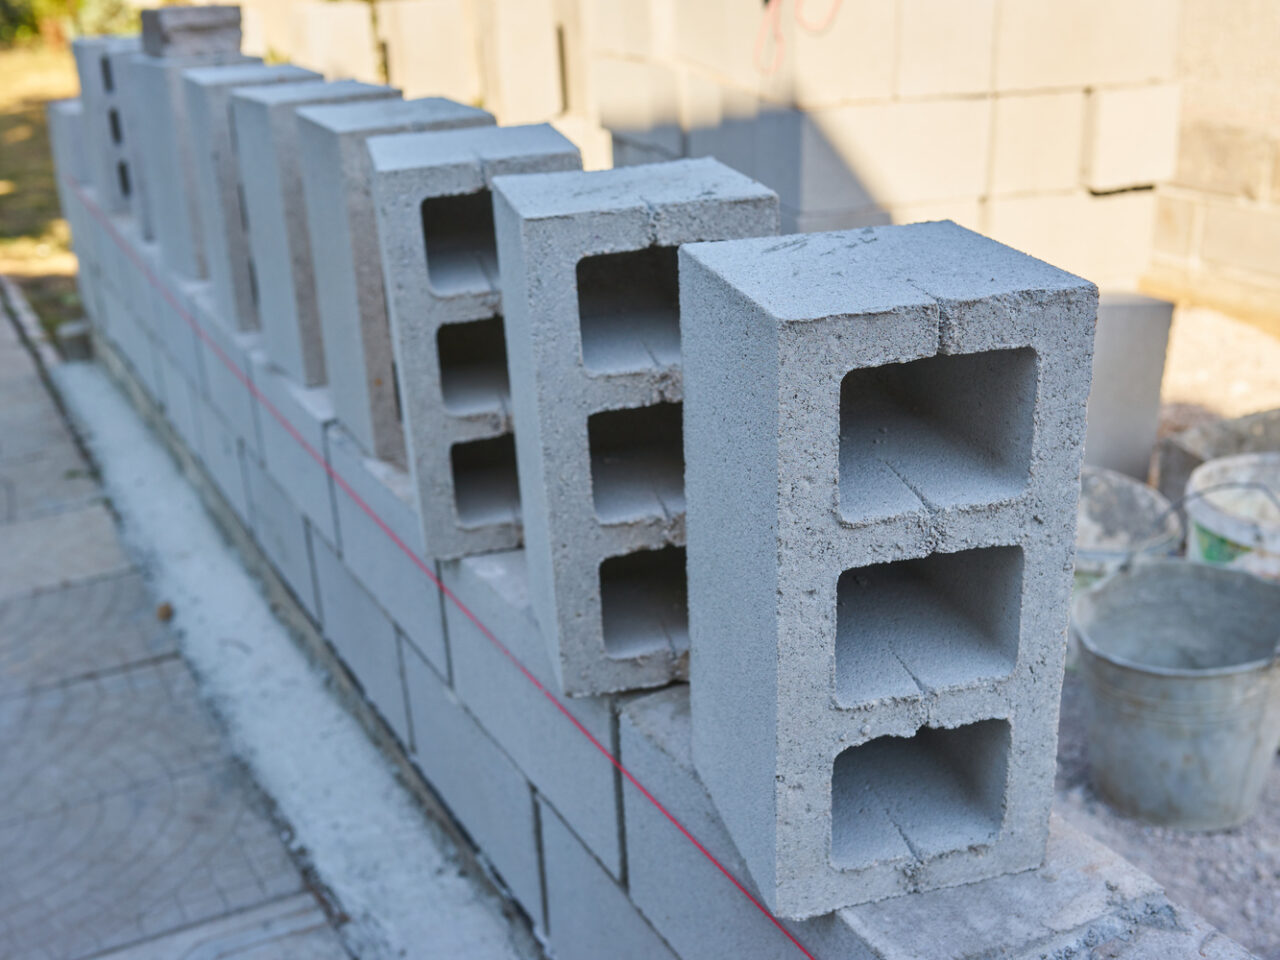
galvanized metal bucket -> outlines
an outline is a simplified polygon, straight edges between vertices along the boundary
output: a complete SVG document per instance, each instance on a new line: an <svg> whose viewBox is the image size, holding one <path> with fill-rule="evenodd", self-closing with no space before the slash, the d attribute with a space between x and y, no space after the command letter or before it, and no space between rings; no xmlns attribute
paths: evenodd
<svg viewBox="0 0 1280 960"><path fill-rule="evenodd" d="M1086 466L1081 475L1081 495L1078 509L1074 584L1077 590L1087 587L1126 565L1171 557L1177 554L1182 538L1182 527L1177 512L1166 498L1153 488L1119 472L1103 468Z"/></svg>
<svg viewBox="0 0 1280 960"><path fill-rule="evenodd" d="M1247 820L1255 809L1280 740L1280 586L1237 570L1178 561L1160 561L1121 571L1076 596L1073 623L1081 649L1081 664L1090 703L1088 747L1092 781L1097 792L1121 812L1155 823L1202 830L1230 828Z"/></svg>

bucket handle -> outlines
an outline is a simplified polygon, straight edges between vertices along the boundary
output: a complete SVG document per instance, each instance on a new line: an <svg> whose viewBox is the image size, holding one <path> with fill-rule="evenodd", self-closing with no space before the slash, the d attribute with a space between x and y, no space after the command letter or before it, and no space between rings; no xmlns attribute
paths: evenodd
<svg viewBox="0 0 1280 960"><path fill-rule="evenodd" d="M1159 529L1170 514L1177 515L1183 542L1189 537L1188 522L1181 509L1189 501L1202 498L1209 494L1227 489L1250 489L1263 493L1280 511L1280 495L1269 486L1257 481L1223 481L1198 490L1188 492L1171 503L1156 519L1155 526ZM1159 534L1134 546L1128 553L1120 566L1120 570L1125 571L1129 570L1139 554L1151 543L1159 539Z"/></svg>

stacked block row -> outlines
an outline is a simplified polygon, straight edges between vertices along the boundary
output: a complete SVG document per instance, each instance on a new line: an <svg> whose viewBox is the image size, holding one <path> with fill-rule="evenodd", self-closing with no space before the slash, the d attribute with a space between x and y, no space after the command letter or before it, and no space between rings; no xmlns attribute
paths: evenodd
<svg viewBox="0 0 1280 960"><path fill-rule="evenodd" d="M794 947L619 775L597 744L617 755L757 894L820 956L873 956L881 913L834 912L847 905L1036 866L1043 855L1088 356L1091 286L953 226L778 239L775 194L709 158L583 174L575 148L549 127L495 127L487 113L440 100L402 101L390 87L323 82L296 68L235 63L180 71L188 123L171 127L192 157L199 214L184 225L208 250L209 277L189 278L143 237L135 217L111 216L76 151L89 142L84 102L52 107L53 139L82 266L81 285L109 360L157 406L393 733L559 956L779 956ZM1081 917L1083 939L1139 900L1137 893ZM631 691L684 678L691 646L694 681L640 698ZM1000 887L977 883L968 895L1002 903Z"/></svg>

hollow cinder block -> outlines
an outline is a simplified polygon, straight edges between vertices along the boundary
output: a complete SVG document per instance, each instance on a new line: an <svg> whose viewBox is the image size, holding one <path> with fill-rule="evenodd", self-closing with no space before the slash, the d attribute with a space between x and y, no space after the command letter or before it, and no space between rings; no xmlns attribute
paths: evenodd
<svg viewBox="0 0 1280 960"><path fill-rule="evenodd" d="M907 892L954 885L1035 866L1043 856L1053 780L1056 728L1097 293L1092 284L952 224L945 222L684 247L679 256L685 362L685 435L694 756L700 773L766 902L781 916L800 918Z"/></svg>
<svg viewBox="0 0 1280 960"><path fill-rule="evenodd" d="M364 141L373 136L493 125L491 114L440 97L406 101L390 100L301 108L297 115L304 198L316 281L317 305L326 355L343 358L325 370L337 417L372 455L405 466L404 432L397 409L393 357L373 203L369 155Z"/></svg>
<svg viewBox="0 0 1280 960"><path fill-rule="evenodd" d="M429 557L450 558L509 548L520 543L519 504L511 423L506 351L492 214L491 182L499 174L580 169L578 149L548 125L393 135L368 140L378 232L409 465L416 484L425 544ZM377 390L392 390L391 369L369 372L382 381Z"/></svg>
<svg viewBox="0 0 1280 960"><path fill-rule="evenodd" d="M241 56L237 51L201 55L155 57L138 53L129 60L130 110L136 113L137 123L133 125L141 139L137 154L147 186L147 202L155 241L159 245L165 265L179 277L189 280L203 279L207 273L200 216L196 170L196 145L192 138L183 83L183 73L192 67L252 63L259 63L258 59Z"/></svg>
<svg viewBox="0 0 1280 960"><path fill-rule="evenodd" d="M301 386L316 386L325 383L325 369L310 242L302 183L296 112L300 106L398 98L394 88L351 81L289 83L232 91L231 108L257 296L264 347L271 360Z"/></svg>
<svg viewBox="0 0 1280 960"><path fill-rule="evenodd" d="M141 48L139 36L119 37L97 36L76 38L71 44L78 76L85 127L85 161L89 166L89 176L101 206L111 214L129 211L132 171L129 164L121 96L122 90L117 59L111 56L115 53L136 54Z"/></svg>
<svg viewBox="0 0 1280 960"><path fill-rule="evenodd" d="M571 697L659 685L686 672L688 645L685 586L680 305L678 301L676 249L681 243L776 233L778 200L767 188L710 158L595 172L503 178L495 182L495 215L516 428L516 446L532 604L547 640L561 687Z"/></svg>
<svg viewBox="0 0 1280 960"><path fill-rule="evenodd" d="M201 5L197 6L175 6L144 9L141 13L141 40L143 51L150 56L205 56L239 52L241 40L241 7L234 5Z"/></svg>
<svg viewBox="0 0 1280 960"><path fill-rule="evenodd" d="M212 284L217 318L230 331L256 330L259 325L253 290L253 282L244 215L243 197L229 105L231 93L234 88L323 80L318 73L291 65L250 64L191 69L184 74L184 93L193 146L197 198L208 275Z"/></svg>

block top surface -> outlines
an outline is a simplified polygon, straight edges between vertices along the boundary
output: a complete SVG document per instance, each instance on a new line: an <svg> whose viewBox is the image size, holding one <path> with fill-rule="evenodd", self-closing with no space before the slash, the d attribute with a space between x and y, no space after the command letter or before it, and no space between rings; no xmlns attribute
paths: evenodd
<svg viewBox="0 0 1280 960"><path fill-rule="evenodd" d="M690 244L681 253L697 261L780 320L797 321L879 312L896 307L977 300L1015 293L1092 290L1092 283L948 221L873 227L844 231Z"/></svg>
<svg viewBox="0 0 1280 960"><path fill-rule="evenodd" d="M371 138L367 143L374 170L380 174L426 167L495 160L508 156L527 156L533 154L558 154L578 151L570 141L548 124L506 127L486 126L454 130L399 134Z"/></svg>
<svg viewBox="0 0 1280 960"><path fill-rule="evenodd" d="M489 112L444 98L432 97L410 100L392 99L312 106L298 110L299 117L336 134L362 134L398 125L455 123L492 124L495 120Z"/></svg>
<svg viewBox="0 0 1280 960"><path fill-rule="evenodd" d="M187 83L202 87L214 88L218 87L241 86L273 82L293 77L322 81L322 74L290 64L271 65L258 62L250 62L190 68L184 72L184 79Z"/></svg>
<svg viewBox="0 0 1280 960"><path fill-rule="evenodd" d="M89 36L76 38L72 42L72 49L78 52L82 50L93 53L112 53L139 52L142 47L140 35L121 36L111 35L109 36Z"/></svg>
<svg viewBox="0 0 1280 960"><path fill-rule="evenodd" d="M238 52L241 40L241 12L239 6L227 5L200 5L196 6L173 6L144 9L141 14L141 40L143 51L152 56L162 56L177 49L195 53Z"/></svg>
<svg viewBox="0 0 1280 960"><path fill-rule="evenodd" d="M319 81L251 86L234 90L235 99L257 103L270 108L281 106L286 107L363 95L382 93L388 96L398 94L398 90L389 86L370 84L352 80Z"/></svg>
<svg viewBox="0 0 1280 960"><path fill-rule="evenodd" d="M773 199L774 193L763 185L711 157L623 167L602 171L535 174L514 178L500 178L495 183L519 216L529 220L634 208L639 205L653 208L699 202L734 200Z"/></svg>

